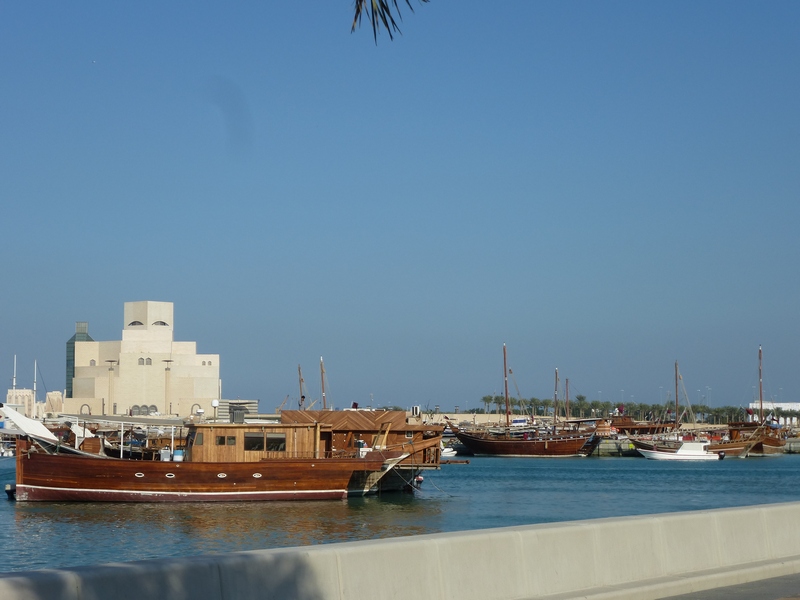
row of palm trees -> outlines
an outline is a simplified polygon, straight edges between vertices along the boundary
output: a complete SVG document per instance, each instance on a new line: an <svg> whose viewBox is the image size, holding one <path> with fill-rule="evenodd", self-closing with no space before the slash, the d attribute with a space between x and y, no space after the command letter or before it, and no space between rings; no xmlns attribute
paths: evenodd
<svg viewBox="0 0 800 600"><path fill-rule="evenodd" d="M613 414L626 414L637 420L651 420L674 421L674 405L635 403L615 404L609 401L602 402L598 400L588 401L586 396L578 395L570 403L570 417L577 418L609 417ZM748 420L747 408L734 406L712 407L705 405L697 405L692 407L697 421L715 424ZM509 398L509 409L513 414L537 416L553 415L554 399L541 399L533 397L528 399L520 398ZM471 409L469 412L482 414L494 412L501 414L505 414L505 397L498 395L487 395L480 399L486 408ZM788 411L776 409L772 413L777 418L800 418L800 411ZM558 400L558 417L566 417L566 408L563 400ZM680 415L682 421L688 421L691 417L685 413Z"/></svg>

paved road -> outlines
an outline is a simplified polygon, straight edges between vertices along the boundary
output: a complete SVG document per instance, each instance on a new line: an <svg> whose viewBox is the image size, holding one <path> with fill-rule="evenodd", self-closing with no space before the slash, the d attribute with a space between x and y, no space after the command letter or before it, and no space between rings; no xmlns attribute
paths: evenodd
<svg viewBox="0 0 800 600"><path fill-rule="evenodd" d="M713 589L689 594L668 597L661 600L800 600L800 574L786 576L758 581L745 584Z"/></svg>

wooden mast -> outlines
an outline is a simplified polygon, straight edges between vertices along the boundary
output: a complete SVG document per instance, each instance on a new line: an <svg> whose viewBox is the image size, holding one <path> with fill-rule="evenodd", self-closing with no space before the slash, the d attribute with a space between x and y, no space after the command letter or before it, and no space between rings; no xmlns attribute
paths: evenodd
<svg viewBox="0 0 800 600"><path fill-rule="evenodd" d="M570 419L569 400L569 381L568 377L565 381L565 411L566 419L568 420Z"/></svg>
<svg viewBox="0 0 800 600"><path fill-rule="evenodd" d="M763 390L762 367L762 348L760 344L759 347L758 355L759 361L759 424L762 425L764 421L763 414Z"/></svg>
<svg viewBox="0 0 800 600"><path fill-rule="evenodd" d="M679 428L679 412L678 414L679 406L678 381L679 379L678 362L676 359L675 364L675 427L676 433Z"/></svg>
<svg viewBox="0 0 800 600"><path fill-rule="evenodd" d="M301 366L299 364L298 367L299 389L300 395L299 406L300 410L304 409L305 392L304 391L304 380L302 374Z"/></svg>
<svg viewBox="0 0 800 600"><path fill-rule="evenodd" d="M320 365L321 387L321 391L323 410L326 410L327 406L326 404L325 383L325 372L323 360L323 356L320 359Z"/></svg>
<svg viewBox="0 0 800 600"><path fill-rule="evenodd" d="M510 429L510 417L509 404L508 381L507 356L506 344L504 342L503 347L504 375L504 387L505 403L506 423L506 427Z"/></svg>
<svg viewBox="0 0 800 600"><path fill-rule="evenodd" d="M553 433L556 433L557 422L558 406L558 387L559 379L558 374L558 370L556 367L555 372L555 382L554 401L553 405L554 409L553 422Z"/></svg>

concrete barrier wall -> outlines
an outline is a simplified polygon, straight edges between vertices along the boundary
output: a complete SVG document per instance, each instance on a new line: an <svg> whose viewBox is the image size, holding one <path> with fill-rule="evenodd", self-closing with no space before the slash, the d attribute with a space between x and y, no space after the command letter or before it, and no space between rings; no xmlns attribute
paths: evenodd
<svg viewBox="0 0 800 600"><path fill-rule="evenodd" d="M800 502L739 508L569 522L291 548L101 565L63 570L35 571L0 575L0 599L7 600L136 600L156 598L203 600L289 599L308 600L438 600L452 598L463 600L502 600L544 598L625 598L645 600L800 572Z"/></svg>

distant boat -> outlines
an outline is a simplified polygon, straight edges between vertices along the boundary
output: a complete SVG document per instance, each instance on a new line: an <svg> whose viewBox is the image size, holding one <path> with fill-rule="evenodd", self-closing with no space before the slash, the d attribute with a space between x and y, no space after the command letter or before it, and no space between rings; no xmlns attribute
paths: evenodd
<svg viewBox="0 0 800 600"><path fill-rule="evenodd" d="M508 384L507 353L505 343L503 349L506 416L506 424L504 428L478 428L466 430L448 420L448 425L462 444L472 453L477 456L542 457L557 457L586 456L592 453L601 442L594 430L588 431L566 430L558 431L555 414L552 431L544 431L538 428L512 427L510 418Z"/></svg>
<svg viewBox="0 0 800 600"><path fill-rule="evenodd" d="M675 419L673 432L646 436L630 436L629 441L644 458L656 460L722 460L726 455L724 451L712 452L709 448L711 444L710 440L697 439L693 433L690 437L679 433L679 382L681 378L678 367L679 362L675 361Z"/></svg>
<svg viewBox="0 0 800 600"><path fill-rule="evenodd" d="M664 445L659 445L652 449L646 449L633 442L637 449L645 458L657 460L720 460L724 458L724 453L709 452L709 441L681 441L676 446L672 447Z"/></svg>
<svg viewBox="0 0 800 600"><path fill-rule="evenodd" d="M759 345L758 356L759 403L759 410L758 421L729 423L729 428L732 439L742 439L747 445L747 456L772 456L784 454L786 441L781 434L781 428L764 418L763 403L763 358L762 347Z"/></svg>

